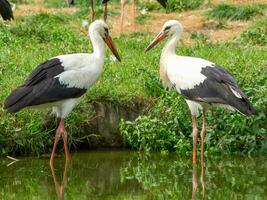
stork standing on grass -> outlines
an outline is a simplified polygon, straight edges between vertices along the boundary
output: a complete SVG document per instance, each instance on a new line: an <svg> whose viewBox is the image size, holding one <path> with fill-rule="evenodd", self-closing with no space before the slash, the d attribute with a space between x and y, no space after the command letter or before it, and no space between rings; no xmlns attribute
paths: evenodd
<svg viewBox="0 0 267 200"><path fill-rule="evenodd" d="M52 58L41 64L33 71L25 82L11 93L5 100L4 107L9 113L15 113L26 107L46 107L51 108L59 120L59 124L56 131L53 149L50 159L50 165L53 165L54 155L59 138L62 136L64 144L66 159L69 160L70 156L67 145L67 134L65 129L64 120L72 110L78 102L83 94L98 80L103 70L105 55L105 42L119 61L121 60L109 34L109 29L106 23L98 19L89 26L89 35L91 39L94 50L92 54L82 53L62 55Z"/></svg>
<svg viewBox="0 0 267 200"><path fill-rule="evenodd" d="M3 19L5 20L9 20L13 19L14 20L13 12L10 4L7 0L0 0L0 13Z"/></svg>
<svg viewBox="0 0 267 200"><path fill-rule="evenodd" d="M199 113L200 110L203 115L202 129L201 134L201 159L203 162L204 156L204 141L206 130L205 113L210 107L217 106L221 106L232 110L236 110L245 115L255 115L256 111L243 92L239 88L235 80L227 70L209 61L200 58L184 56L179 56L175 54L175 48L181 36L183 29L182 25L177 20L169 20L164 25L160 32L147 48L144 50L147 51L154 47L158 43L165 38L169 38L165 46L162 51L160 59L160 77L166 87L173 88L185 98L191 112L193 127L193 163L196 163L196 151L198 131L196 117Z"/></svg>

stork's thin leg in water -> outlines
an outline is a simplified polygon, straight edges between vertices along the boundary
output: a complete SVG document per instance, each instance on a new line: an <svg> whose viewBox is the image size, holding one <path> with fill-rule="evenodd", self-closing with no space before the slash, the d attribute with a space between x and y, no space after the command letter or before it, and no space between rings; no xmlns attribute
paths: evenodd
<svg viewBox="0 0 267 200"><path fill-rule="evenodd" d="M132 0L132 10L133 14L132 15L132 20L134 31L136 31L136 24L135 17L136 19L135 5L135 0Z"/></svg>
<svg viewBox="0 0 267 200"><path fill-rule="evenodd" d="M70 158L70 156L67 145L67 139L65 127L64 123L64 119L60 119L60 122L56 131L55 136L53 148L50 159L50 164L52 167L54 160L54 156L56 149L58 141L61 135L62 135L64 146L65 153L66 159L67 160L71 159Z"/></svg>
<svg viewBox="0 0 267 200"><path fill-rule="evenodd" d="M205 122L206 124L205 119L205 111L203 111L203 116L202 116L203 118L202 123L201 138L201 161L204 165L204 143L206 131L206 127Z"/></svg>
<svg viewBox="0 0 267 200"><path fill-rule="evenodd" d="M120 33L124 32L123 31L124 21L124 14L125 2L126 4L125 0L121 0L121 12L120 27Z"/></svg>
<svg viewBox="0 0 267 200"><path fill-rule="evenodd" d="M105 3L104 6L104 20L106 23L107 17L107 3Z"/></svg>
<svg viewBox="0 0 267 200"><path fill-rule="evenodd" d="M95 21L94 20L94 14L95 16L94 9L94 0L92 0L90 1L91 5L91 22Z"/></svg>
<svg viewBox="0 0 267 200"><path fill-rule="evenodd" d="M194 115L192 115L193 132L193 155L192 153L193 164L196 164L197 152L197 140L198 132L197 123L196 116Z"/></svg>

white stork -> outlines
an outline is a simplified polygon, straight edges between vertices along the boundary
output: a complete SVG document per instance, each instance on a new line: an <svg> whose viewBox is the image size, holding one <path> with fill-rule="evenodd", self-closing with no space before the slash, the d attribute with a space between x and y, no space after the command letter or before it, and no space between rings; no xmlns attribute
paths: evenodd
<svg viewBox="0 0 267 200"><path fill-rule="evenodd" d="M78 102L83 94L98 80L103 70L105 55L105 42L119 61L121 60L109 34L109 29L107 24L101 20L97 20L89 26L89 35L91 39L94 50L92 54L84 53L61 55L50 59L37 66L24 83L12 92L5 100L4 107L9 113L15 113L26 107L45 107L52 108L53 112L59 120L59 124L56 131L53 149L50 159L50 165L53 165L54 155L59 138L62 136L64 144L66 159L69 160L70 156L67 145L67 136L64 123L64 120L72 110Z"/></svg>
<svg viewBox="0 0 267 200"><path fill-rule="evenodd" d="M196 116L198 115L200 110L203 114L203 119L201 135L201 159L203 162L204 154L204 140L206 131L205 118L205 113L210 107L221 106L232 110L236 110L245 115L255 115L256 111L243 92L239 88L235 80L227 70L209 61L200 58L184 56L179 56L175 54L175 48L181 36L183 29L182 25L177 20L169 20L164 25L160 32L145 50L147 51L154 47L158 43L165 38L169 38L165 46L162 51L160 59L160 77L165 87L174 89L185 98L185 100L188 105L192 115L193 131L193 163L196 163L196 155L197 137L198 133Z"/></svg>

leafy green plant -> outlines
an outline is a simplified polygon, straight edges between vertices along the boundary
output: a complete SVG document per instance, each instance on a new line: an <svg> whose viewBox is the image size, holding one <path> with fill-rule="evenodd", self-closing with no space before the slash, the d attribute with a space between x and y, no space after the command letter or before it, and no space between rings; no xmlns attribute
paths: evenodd
<svg viewBox="0 0 267 200"><path fill-rule="evenodd" d="M208 40L208 36L202 32L194 31L190 33L190 38L193 39L194 39L201 42L206 42Z"/></svg>
<svg viewBox="0 0 267 200"><path fill-rule="evenodd" d="M159 3L155 3L155 1L151 1L152 0L148 1L143 1L140 6L142 10L143 9L146 9L148 11L158 10L162 9L162 7Z"/></svg>
<svg viewBox="0 0 267 200"><path fill-rule="evenodd" d="M149 16L145 14L140 14L142 15L138 15L136 18L136 23L139 24L144 24L147 19L149 19Z"/></svg>
<svg viewBox="0 0 267 200"><path fill-rule="evenodd" d="M166 9L169 13L170 12L182 10L186 10L195 9L202 5L204 2L204 0L168 0L167 2L167 6Z"/></svg>
<svg viewBox="0 0 267 200"><path fill-rule="evenodd" d="M261 15L263 14L263 10L267 7L266 6L265 4L255 4L243 6L239 6L226 4L221 4L217 6L216 6L209 11L208 13L208 17L211 18L223 19L232 20L248 20L257 15Z"/></svg>

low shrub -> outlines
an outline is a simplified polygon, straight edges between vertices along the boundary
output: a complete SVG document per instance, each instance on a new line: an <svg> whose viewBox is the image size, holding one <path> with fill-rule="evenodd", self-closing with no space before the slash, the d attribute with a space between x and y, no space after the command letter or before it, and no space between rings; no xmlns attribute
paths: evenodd
<svg viewBox="0 0 267 200"><path fill-rule="evenodd" d="M167 6L166 8L167 12L172 12L182 10L186 10L195 9L202 5L204 2L204 0L168 0L167 2Z"/></svg>

